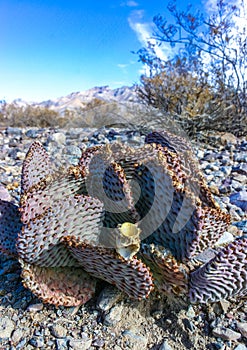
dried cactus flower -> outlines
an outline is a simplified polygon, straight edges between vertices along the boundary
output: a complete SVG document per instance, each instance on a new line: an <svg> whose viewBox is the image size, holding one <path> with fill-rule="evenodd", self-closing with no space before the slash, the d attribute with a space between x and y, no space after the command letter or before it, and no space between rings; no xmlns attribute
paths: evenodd
<svg viewBox="0 0 247 350"><path fill-rule="evenodd" d="M15 205L0 199L0 250L18 258L21 264L24 285L45 302L53 304L70 306L83 304L91 298L94 293L96 282L101 279L115 285L130 297L137 299L147 298L154 287L161 293L186 296L193 302L210 302L233 296L244 296L247 292L247 238L242 238L221 249L212 260L196 269L191 261L196 255L215 244L230 224L230 216L222 211L216 203L197 165L190 146L183 138L161 131L147 134L144 146L133 147L117 143L89 148L84 151L77 166L71 166L62 172L53 165L47 153L40 143L34 141L28 152L22 168L21 197L19 210Z"/></svg>
<svg viewBox="0 0 247 350"><path fill-rule="evenodd" d="M117 253L127 260L131 259L135 255L137 254L140 249L140 235L141 231L137 226L137 225L127 222L118 226L118 230L119 234L116 234L116 249Z"/></svg>

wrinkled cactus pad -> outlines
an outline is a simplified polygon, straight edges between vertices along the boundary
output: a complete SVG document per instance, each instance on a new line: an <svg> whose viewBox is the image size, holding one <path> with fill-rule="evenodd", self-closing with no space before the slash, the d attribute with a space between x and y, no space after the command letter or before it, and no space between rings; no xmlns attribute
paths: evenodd
<svg viewBox="0 0 247 350"><path fill-rule="evenodd" d="M195 257L209 247L213 247L230 224L230 216L219 208L207 186L202 174L198 169L193 152L186 140L163 131L146 134L145 145L138 147L131 147L125 144L115 143L88 148L83 152L77 166L71 166L66 170L56 169L42 145L38 142L32 143L23 165L21 184L21 196L19 208L7 200L0 199L0 250L20 260L23 282L37 297L48 303L67 306L84 304L94 295L96 283L103 280L114 285L133 299L146 299L154 289L161 293L187 296L191 302L207 303L230 297L241 297L247 294L247 238L240 237L225 247L217 249L216 256L203 265L193 263Z"/></svg>

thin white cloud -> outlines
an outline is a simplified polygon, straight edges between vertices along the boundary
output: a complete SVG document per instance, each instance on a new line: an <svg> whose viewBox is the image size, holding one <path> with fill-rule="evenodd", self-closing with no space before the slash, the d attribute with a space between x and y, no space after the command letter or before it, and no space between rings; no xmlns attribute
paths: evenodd
<svg viewBox="0 0 247 350"><path fill-rule="evenodd" d="M129 65L130 64L123 64L119 63L118 65L117 63L117 67L123 72L121 73L127 74L128 70L127 69Z"/></svg>
<svg viewBox="0 0 247 350"><path fill-rule="evenodd" d="M126 5L129 7L137 7L139 4L135 1L127 1Z"/></svg>
<svg viewBox="0 0 247 350"><path fill-rule="evenodd" d="M117 64L117 66L121 69L123 69L127 67L129 65L127 64Z"/></svg>
<svg viewBox="0 0 247 350"><path fill-rule="evenodd" d="M133 7L137 7L140 5L135 1L128 0L130 1L123 2L122 1L121 6Z"/></svg>
<svg viewBox="0 0 247 350"><path fill-rule="evenodd" d="M149 43L156 46L154 46L154 50L158 58L162 59L163 60L167 60L170 50L170 46L166 45L164 45L160 46L156 45L156 41L153 37L152 32L153 34L153 25L152 23L142 22L142 19L144 15L144 11L143 10L139 10L137 11L133 11L129 17L128 22L131 28L136 34L139 41L143 46L147 47Z"/></svg>

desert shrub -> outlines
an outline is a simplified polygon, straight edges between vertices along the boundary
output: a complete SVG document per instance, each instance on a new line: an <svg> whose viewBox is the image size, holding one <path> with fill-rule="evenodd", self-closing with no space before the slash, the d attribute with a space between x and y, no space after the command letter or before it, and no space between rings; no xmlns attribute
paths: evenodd
<svg viewBox="0 0 247 350"><path fill-rule="evenodd" d="M168 4L168 8L174 20L171 24L163 16L158 15L153 18L156 28L155 39L161 49L164 43L171 45L173 54L166 60L162 60L158 57L153 43L137 51L140 60L145 66L148 73L142 76L140 82L137 86L137 91L141 99L145 103L161 110L166 115L173 116L192 136L203 130L230 131L237 135L247 135L247 93L246 89L247 43L246 28L241 28L236 24L244 11L244 4L240 2L239 6L229 0L218 0L216 8L207 18L198 12L193 12L190 6L184 11L178 11L174 1Z"/></svg>
<svg viewBox="0 0 247 350"><path fill-rule="evenodd" d="M0 122L1 126L24 127L54 127L58 126L61 122L60 116L57 112L47 108L38 106L39 107L35 107L30 105L24 106L19 106L13 103L6 105L2 110L0 117Z"/></svg>

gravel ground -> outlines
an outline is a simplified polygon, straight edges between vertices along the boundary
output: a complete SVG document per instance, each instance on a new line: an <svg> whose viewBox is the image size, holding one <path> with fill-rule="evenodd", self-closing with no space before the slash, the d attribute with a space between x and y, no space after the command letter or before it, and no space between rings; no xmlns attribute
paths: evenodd
<svg viewBox="0 0 247 350"><path fill-rule="evenodd" d="M55 307L44 304L22 286L20 275L20 267L17 261L0 254L0 349L56 349L60 350L71 349L113 349L117 350L126 349L178 350L187 349L222 349L247 350L247 306L246 299L224 301L209 305L191 305L181 299L171 299L153 294L149 300L138 302L131 301L114 288L103 282L99 283L95 297L85 305L78 308ZM0 177L1 185L8 189L9 199L18 204L20 191L20 177L22 162L31 143L38 139L45 147L57 165L76 164L82 148L98 143L108 143L114 140L128 141L135 145L144 141L137 133L127 134L116 129L101 131L85 129L56 130L7 128L0 130ZM247 235L247 139L236 139L232 134L214 136L206 144L194 145L200 166L204 173L210 188L223 209L231 213L233 224L229 232L234 236L239 228Z"/></svg>

